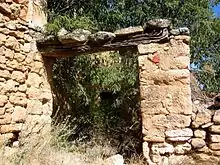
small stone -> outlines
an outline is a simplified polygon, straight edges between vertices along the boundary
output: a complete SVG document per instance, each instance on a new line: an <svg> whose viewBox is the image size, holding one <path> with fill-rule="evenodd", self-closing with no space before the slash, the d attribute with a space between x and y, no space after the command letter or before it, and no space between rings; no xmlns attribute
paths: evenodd
<svg viewBox="0 0 220 165"><path fill-rule="evenodd" d="M0 70L0 77L4 78L9 79L11 76L10 72L7 70Z"/></svg>
<svg viewBox="0 0 220 165"><path fill-rule="evenodd" d="M9 36L11 37L8 37L6 41L5 46L14 50L19 51L20 49L20 45L18 41L15 37Z"/></svg>
<svg viewBox="0 0 220 165"><path fill-rule="evenodd" d="M25 79L25 74L19 71L13 71L11 76L13 80L17 81L19 83L24 83L26 78Z"/></svg>
<svg viewBox="0 0 220 165"><path fill-rule="evenodd" d="M38 100L28 100L27 105L27 110L29 114L36 115L42 115L43 113L43 108L41 107L43 107L41 102Z"/></svg>
<svg viewBox="0 0 220 165"><path fill-rule="evenodd" d="M206 144L204 140L200 138L192 138L192 139L191 143L193 148L195 149L199 149L205 146Z"/></svg>
<svg viewBox="0 0 220 165"><path fill-rule="evenodd" d="M216 135L212 134L210 136L210 141L214 143L220 143L220 135Z"/></svg>
<svg viewBox="0 0 220 165"><path fill-rule="evenodd" d="M14 57L14 51L9 49L7 49L4 51L5 57L6 57L10 59L13 59Z"/></svg>
<svg viewBox="0 0 220 165"><path fill-rule="evenodd" d="M172 154L174 152L174 148L173 145L166 143L153 143L151 149L152 153L155 154Z"/></svg>
<svg viewBox="0 0 220 165"><path fill-rule="evenodd" d="M182 40L184 43L189 44L190 40L190 36L184 35L177 35L179 36L175 36L174 39L178 40Z"/></svg>
<svg viewBox="0 0 220 165"><path fill-rule="evenodd" d="M22 92L26 92L27 90L27 85L25 84L21 85L20 85L18 89L18 91Z"/></svg>
<svg viewBox="0 0 220 165"><path fill-rule="evenodd" d="M10 22L6 22L5 24L5 28L6 27L11 30L16 30L16 23L11 21Z"/></svg>
<svg viewBox="0 0 220 165"><path fill-rule="evenodd" d="M143 154L146 159L146 160L149 165L153 165L153 162L151 161L150 154L150 150L149 146L147 142L143 142Z"/></svg>
<svg viewBox="0 0 220 165"><path fill-rule="evenodd" d="M212 155L216 156L220 156L220 151L211 151L213 150L210 151Z"/></svg>
<svg viewBox="0 0 220 165"><path fill-rule="evenodd" d="M175 146L175 150L174 148L176 154L185 154L190 151L191 151L192 147L189 143L186 143L182 144L177 144L179 145Z"/></svg>
<svg viewBox="0 0 220 165"><path fill-rule="evenodd" d="M14 57L18 62L23 62L25 60L26 56L22 54L18 53L16 53Z"/></svg>
<svg viewBox="0 0 220 165"><path fill-rule="evenodd" d="M206 132L204 130L198 129L194 131L194 135L196 138L200 138L205 139L206 137Z"/></svg>
<svg viewBox="0 0 220 165"><path fill-rule="evenodd" d="M203 125L200 127L204 129L205 128L211 127L211 126L215 124L211 122L208 123Z"/></svg>
<svg viewBox="0 0 220 165"><path fill-rule="evenodd" d="M220 143L211 143L210 145L209 143L209 148L213 150L220 150Z"/></svg>
<svg viewBox="0 0 220 165"><path fill-rule="evenodd" d="M167 46L163 48L165 49L163 50L168 51L169 49L169 47Z"/></svg>
<svg viewBox="0 0 220 165"><path fill-rule="evenodd" d="M11 80L9 80L6 82L5 87L4 87L7 92L16 92L17 90L18 85L19 87L19 83L14 81L10 79Z"/></svg>
<svg viewBox="0 0 220 165"><path fill-rule="evenodd" d="M13 147L18 148L19 146L19 141L14 141L12 145Z"/></svg>
<svg viewBox="0 0 220 165"><path fill-rule="evenodd" d="M117 154L117 155L112 156L107 159L106 160L106 165L123 165L124 164L124 160L122 155Z"/></svg>
<svg viewBox="0 0 220 165"><path fill-rule="evenodd" d="M8 101L8 97L4 95L0 95L0 107L3 107Z"/></svg>
<svg viewBox="0 0 220 165"><path fill-rule="evenodd" d="M144 26L144 30L149 29L158 29L159 27L159 29L163 28L167 28L171 25L171 21L166 19L155 19L151 20L145 23Z"/></svg>
<svg viewBox="0 0 220 165"><path fill-rule="evenodd" d="M215 113L213 119L214 123L216 124L220 124L220 111L215 111Z"/></svg>
<svg viewBox="0 0 220 165"><path fill-rule="evenodd" d="M5 56L0 56L0 62L1 64L5 64L6 63L6 59Z"/></svg>
<svg viewBox="0 0 220 165"><path fill-rule="evenodd" d="M220 125L211 125L213 126L209 127L209 130L210 132L220 134Z"/></svg>
<svg viewBox="0 0 220 165"><path fill-rule="evenodd" d="M32 87L30 86L34 87L39 88L41 83L42 83L42 79L38 74L34 73L29 73L28 76L28 78L26 82L28 87Z"/></svg>
<svg viewBox="0 0 220 165"><path fill-rule="evenodd" d="M12 114L12 121L16 122L17 123L21 123L25 122L26 116L26 109L19 106L17 106L14 108L14 112Z"/></svg>
<svg viewBox="0 0 220 165"><path fill-rule="evenodd" d="M24 44L21 48L22 51L26 53L29 53L31 50L31 43L24 43Z"/></svg>
<svg viewBox="0 0 220 165"><path fill-rule="evenodd" d="M197 128L201 126L210 122L211 122L212 116L212 112L210 110L206 109L203 109L198 111L195 119L192 123L193 128Z"/></svg>
<svg viewBox="0 0 220 165"><path fill-rule="evenodd" d="M0 115L4 115L5 113L5 107L1 108L3 107L0 107ZM1 102L1 101L0 100L0 102Z"/></svg>
<svg viewBox="0 0 220 165"><path fill-rule="evenodd" d="M22 93L16 93L12 95L9 97L9 100L12 104L22 106L23 107L27 105L27 101L26 94Z"/></svg>

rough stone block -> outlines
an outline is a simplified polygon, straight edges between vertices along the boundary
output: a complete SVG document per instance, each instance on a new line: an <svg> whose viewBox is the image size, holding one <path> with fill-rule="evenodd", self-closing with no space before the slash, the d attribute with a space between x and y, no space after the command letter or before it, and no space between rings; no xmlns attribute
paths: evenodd
<svg viewBox="0 0 220 165"><path fill-rule="evenodd" d="M7 70L0 70L0 77L4 78L9 79L11 76L10 72Z"/></svg>
<svg viewBox="0 0 220 165"><path fill-rule="evenodd" d="M220 124L220 111L216 111L214 115L213 120L215 124Z"/></svg>
<svg viewBox="0 0 220 165"><path fill-rule="evenodd" d="M161 109L162 112L166 112L165 109L170 113L175 114L185 114L187 115L192 114L191 95L189 94L191 94L189 86L162 86L154 85L151 85L147 86L141 86L140 89L141 100L146 100L149 102L160 102L160 105L161 103L163 107ZM154 109L148 109L147 107L146 111L144 108L143 111L150 113L150 111L154 111ZM157 111L161 111L159 110L157 109Z"/></svg>
<svg viewBox="0 0 220 165"><path fill-rule="evenodd" d="M193 131L192 130L188 128L183 128L185 129L179 129L166 131L165 133L166 137L192 137L193 135Z"/></svg>
<svg viewBox="0 0 220 165"><path fill-rule="evenodd" d="M209 127L209 131L213 133L220 134L220 125L211 125L213 126Z"/></svg>
<svg viewBox="0 0 220 165"><path fill-rule="evenodd" d="M206 143L203 139L199 138L192 138L191 143L192 147L195 149L199 149L205 146L206 144Z"/></svg>
<svg viewBox="0 0 220 165"><path fill-rule="evenodd" d="M34 87L39 88L40 84L44 81L42 79L38 74L34 73L29 73L28 76L28 78L26 82L28 87Z"/></svg>
<svg viewBox="0 0 220 165"><path fill-rule="evenodd" d="M206 109L201 109L203 110L198 111L196 115L195 119L192 123L192 126L195 128L197 128L201 126L210 122L211 122L212 116L212 112L210 110Z"/></svg>
<svg viewBox="0 0 220 165"><path fill-rule="evenodd" d="M198 129L194 131L194 135L196 138L200 138L205 139L206 137L206 131L205 131L201 129Z"/></svg>
<svg viewBox="0 0 220 165"><path fill-rule="evenodd" d="M1 115L0 121L0 125L9 124L11 123L11 114L5 113L2 117Z"/></svg>
<svg viewBox="0 0 220 165"><path fill-rule="evenodd" d="M142 54L148 55L146 54L151 54L157 52L160 48L161 47L160 44L156 43L152 43L148 44L139 44L138 46L138 50L139 54L143 55Z"/></svg>
<svg viewBox="0 0 220 165"><path fill-rule="evenodd" d="M25 94L23 93L18 93L18 92L14 94L9 97L9 101L13 104L16 105L23 106L23 107L27 105L27 99Z"/></svg>
<svg viewBox="0 0 220 165"><path fill-rule="evenodd" d="M220 143L210 143L209 146L210 149L215 150L220 150Z"/></svg>
<svg viewBox="0 0 220 165"><path fill-rule="evenodd" d="M0 128L0 132L4 134L5 133L20 132L22 129L22 124L11 124L9 125L2 125Z"/></svg>
<svg viewBox="0 0 220 165"><path fill-rule="evenodd" d="M210 141L214 143L220 143L220 135L212 134L210 136Z"/></svg>
<svg viewBox="0 0 220 165"><path fill-rule="evenodd" d="M166 154L170 154L174 153L174 149L173 145L166 143L153 143L151 149L152 154L161 155Z"/></svg>
<svg viewBox="0 0 220 165"><path fill-rule="evenodd" d="M192 146L188 143L184 143L182 144L181 142L180 144L176 145L174 149L174 152L177 154L185 154L189 152L190 150L191 152Z"/></svg>
<svg viewBox="0 0 220 165"><path fill-rule="evenodd" d="M3 107L8 101L8 97L4 95L0 95L0 107Z"/></svg>
<svg viewBox="0 0 220 165"><path fill-rule="evenodd" d="M19 83L24 83L25 81L25 74L20 71L13 71L11 76L13 80L17 81Z"/></svg>
<svg viewBox="0 0 220 165"><path fill-rule="evenodd" d="M42 115L43 113L42 102L41 102L38 100L28 100L27 103L27 110L29 114L38 115Z"/></svg>
<svg viewBox="0 0 220 165"><path fill-rule="evenodd" d="M14 108L14 112L12 114L12 121L18 123L26 122L25 121L26 117L27 113L26 114L26 109L19 106L17 106Z"/></svg>
<svg viewBox="0 0 220 165"><path fill-rule="evenodd" d="M152 116L143 114L142 118L143 122L143 125L145 129L155 128L172 129L183 128L188 127L190 126L191 118L190 116L180 115L175 114L169 115L156 115Z"/></svg>

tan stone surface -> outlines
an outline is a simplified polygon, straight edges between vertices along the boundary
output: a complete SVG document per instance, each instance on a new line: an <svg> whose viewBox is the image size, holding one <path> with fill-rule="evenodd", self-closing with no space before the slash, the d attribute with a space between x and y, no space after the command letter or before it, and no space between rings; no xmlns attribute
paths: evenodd
<svg viewBox="0 0 220 165"><path fill-rule="evenodd" d="M4 95L0 95L0 107L4 106L8 101L8 97Z"/></svg>
<svg viewBox="0 0 220 165"><path fill-rule="evenodd" d="M220 134L220 125L212 125L209 129L209 131L215 133Z"/></svg>
<svg viewBox="0 0 220 165"><path fill-rule="evenodd" d="M141 86L140 89L141 100L146 100L150 102L160 102L160 104L155 106L160 109L159 110L153 109L155 104L151 105L153 106L152 108L148 107L145 109L144 105L142 103L145 101L142 101L141 106L143 107L142 112L150 113L154 113L150 111L157 111L168 112L174 114L192 114L191 96L191 92L189 87L187 86L180 86L182 87L176 86L162 86L154 85L151 85L147 86ZM161 106L162 103L162 108L157 106Z"/></svg>
<svg viewBox="0 0 220 165"><path fill-rule="evenodd" d="M206 131L205 131L201 129L198 129L194 131L194 135L195 137L205 139L206 137Z"/></svg>
<svg viewBox="0 0 220 165"><path fill-rule="evenodd" d="M42 79L38 74L34 73L29 73L28 76L28 78L26 82L28 87L34 87L39 88L40 84L44 81Z"/></svg>
<svg viewBox="0 0 220 165"><path fill-rule="evenodd" d="M11 76L13 80L17 81L19 83L24 83L26 78L25 79L25 74L20 71L13 71Z"/></svg>
<svg viewBox="0 0 220 165"><path fill-rule="evenodd" d="M214 115L213 120L215 124L220 124L220 111L216 111Z"/></svg>
<svg viewBox="0 0 220 165"><path fill-rule="evenodd" d="M166 137L192 137L193 135L193 131L192 130L188 128L183 128L185 129L179 129L166 131L165 133Z"/></svg>
<svg viewBox="0 0 220 165"><path fill-rule="evenodd" d="M25 112L28 111L24 108L19 106L17 106L14 108L14 112L12 114L12 121L18 123L26 122L25 121L27 113Z"/></svg>
<svg viewBox="0 0 220 165"><path fill-rule="evenodd" d="M162 154L172 154L174 152L174 148L173 145L166 143L153 143L152 148L151 146L151 151L152 153L157 155Z"/></svg>
<svg viewBox="0 0 220 165"><path fill-rule="evenodd" d="M210 143L209 145L210 149L215 150L220 150L220 143Z"/></svg>
<svg viewBox="0 0 220 165"><path fill-rule="evenodd" d="M214 142L220 143L220 135L215 134L211 134L210 137L210 141L214 143L216 143Z"/></svg>
<svg viewBox="0 0 220 165"><path fill-rule="evenodd" d="M195 149L199 149L205 146L206 144L204 140L200 138L192 138L191 143L192 147Z"/></svg>
<svg viewBox="0 0 220 165"><path fill-rule="evenodd" d="M9 98L9 100L12 104L22 106L26 106L27 104L27 99L25 94L24 93L20 93L16 92L18 93L12 94Z"/></svg>
<svg viewBox="0 0 220 165"><path fill-rule="evenodd" d="M211 122L212 116L212 112L210 110L206 109L202 109L197 112L195 120L192 122L192 126L195 128L197 128L210 122Z"/></svg>
<svg viewBox="0 0 220 165"><path fill-rule="evenodd" d="M42 104L39 100L28 100L27 105L27 110L29 114L36 115L41 115L43 113Z"/></svg>
<svg viewBox="0 0 220 165"><path fill-rule="evenodd" d="M8 125L2 125L0 128L0 132L3 133L19 132L22 130L22 124L12 124Z"/></svg>
<svg viewBox="0 0 220 165"><path fill-rule="evenodd" d="M191 152L192 146L188 143L184 143L182 144L181 142L180 144L176 145L174 149L174 152L177 154L185 154L189 152L190 150Z"/></svg>

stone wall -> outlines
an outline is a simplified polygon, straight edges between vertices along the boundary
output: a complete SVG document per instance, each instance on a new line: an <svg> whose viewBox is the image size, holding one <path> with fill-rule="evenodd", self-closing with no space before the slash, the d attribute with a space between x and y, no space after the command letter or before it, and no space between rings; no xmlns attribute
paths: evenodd
<svg viewBox="0 0 220 165"><path fill-rule="evenodd" d="M50 116L52 112L52 96L50 86L47 79L46 71L44 67L44 61L41 55L37 50L35 40L32 36L38 33L28 21L28 17L30 1L24 0L6 0L0 2L0 144L13 145L18 145L18 140L22 137L26 137L35 133L38 133L42 130L47 130L46 128L50 126L51 120Z"/></svg>
<svg viewBox="0 0 220 165"><path fill-rule="evenodd" d="M192 154L193 153L220 156L220 113L215 110L210 110L205 106L197 102L192 106L191 96L189 67L190 61L189 36L180 35L178 36L171 36L168 43L163 44L155 43L143 45L144 44L139 45L138 48L140 55L138 59L139 61L140 79L141 109L142 115L143 149L144 156L146 157L149 164L164 164L162 165L187 163ZM188 157L181 159L180 155L188 155Z"/></svg>

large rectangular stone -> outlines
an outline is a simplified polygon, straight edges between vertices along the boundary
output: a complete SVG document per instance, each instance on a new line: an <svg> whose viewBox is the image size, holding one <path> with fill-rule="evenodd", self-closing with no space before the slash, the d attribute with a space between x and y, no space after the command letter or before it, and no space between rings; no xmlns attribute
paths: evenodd
<svg viewBox="0 0 220 165"><path fill-rule="evenodd" d="M165 131L170 129L174 129L183 128L190 126L191 120L191 116L179 115L174 115L176 114L170 115L150 115L142 114L142 126L143 130L142 131L145 136L144 137L146 141L164 141L165 137Z"/></svg>
<svg viewBox="0 0 220 165"><path fill-rule="evenodd" d="M157 110L157 112L161 111L165 112L164 110L165 108L167 112L173 114L183 114L188 115L192 114L191 92L189 86L181 85L183 86L174 86L168 85L164 86L154 85L149 85L147 86L141 86L140 89L141 100L146 100L146 102L158 102L158 104L162 104L161 110ZM159 105L157 105L157 108L159 108ZM143 107L145 106L143 105L142 105ZM151 111L153 111L154 110L150 110ZM149 109L147 110L148 111L149 111Z"/></svg>

